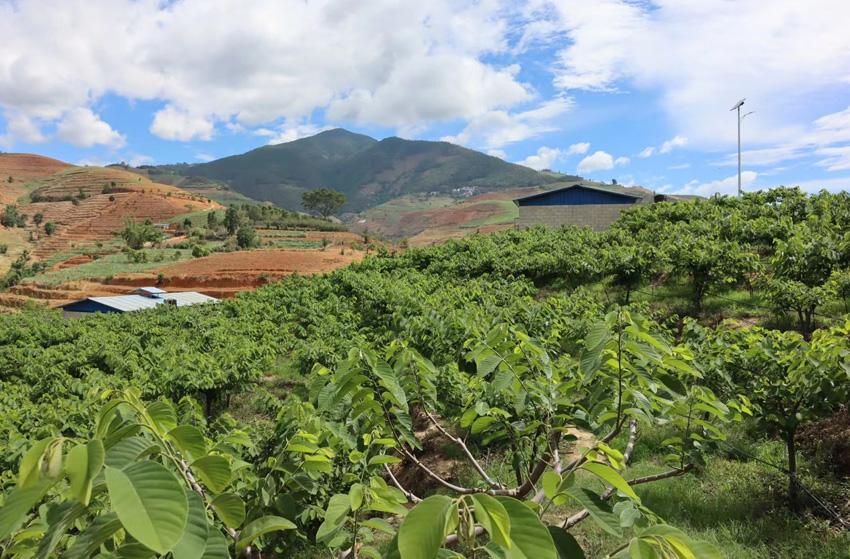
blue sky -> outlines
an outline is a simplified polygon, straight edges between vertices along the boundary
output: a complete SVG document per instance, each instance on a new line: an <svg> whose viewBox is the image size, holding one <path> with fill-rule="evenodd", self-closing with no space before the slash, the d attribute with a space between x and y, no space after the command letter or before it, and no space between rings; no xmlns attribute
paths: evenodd
<svg viewBox="0 0 850 559"><path fill-rule="evenodd" d="M499 0L406 2L395 0L255 0L247 4L228 0L0 0L0 150L39 153L83 164L201 162L339 126L381 138L388 136L451 141L518 163L669 192L732 193L735 187L735 115L727 109L746 96L743 128L745 189L798 184L807 189L850 189L850 35L844 29L850 6L845 0L736 0L532 0L513 2Z"/></svg>

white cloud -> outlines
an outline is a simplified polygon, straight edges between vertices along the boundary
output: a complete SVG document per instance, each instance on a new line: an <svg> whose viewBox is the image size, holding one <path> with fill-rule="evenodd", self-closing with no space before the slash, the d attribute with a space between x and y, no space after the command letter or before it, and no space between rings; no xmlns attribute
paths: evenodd
<svg viewBox="0 0 850 559"><path fill-rule="evenodd" d="M128 161L129 165L133 167L137 167L143 165L150 165L155 163L155 159L150 156L142 154L134 154L129 157Z"/></svg>
<svg viewBox="0 0 850 559"><path fill-rule="evenodd" d="M696 180L691 181L675 192L682 194L694 194L702 196L708 196L716 193L723 194L737 194L737 174L725 178L707 182L703 182ZM741 175L742 188L746 187L754 182L759 175L753 171L743 171Z"/></svg>
<svg viewBox="0 0 850 559"><path fill-rule="evenodd" d="M630 159L629 157L622 156L615 158L614 163L616 165L625 165L629 164L631 160Z"/></svg>
<svg viewBox="0 0 850 559"><path fill-rule="evenodd" d="M823 148L817 150L816 154L827 157L815 163L819 166L824 167L829 171L850 170L850 145L846 146Z"/></svg>
<svg viewBox="0 0 850 559"><path fill-rule="evenodd" d="M492 149L487 151L487 154L491 156L501 158L499 159L507 160L507 154L505 151L498 149Z"/></svg>
<svg viewBox="0 0 850 559"><path fill-rule="evenodd" d="M125 143L125 137L113 130L111 126L88 108L75 108L66 113L59 122L57 126L57 136L63 140L78 147L91 147L97 145L103 145L113 147L122 147Z"/></svg>
<svg viewBox="0 0 850 559"><path fill-rule="evenodd" d="M554 163L564 155L563 151L559 149L543 146L538 149L537 154L529 156L525 159L517 163L526 166L536 170L550 169Z"/></svg>
<svg viewBox="0 0 850 559"><path fill-rule="evenodd" d="M811 94L846 87L850 78L850 36L844 26L850 15L850 4L844 0L819 0L815 4L790 0L738 0L732 5L724 0L696 0L685 2L670 0L637 1L625 0L538 0L531 5L528 17L536 21L532 40L566 44L558 53L554 84L563 89L660 91L660 103L670 122L700 148L714 149L732 146L736 140L735 115L728 110L740 97L747 97L747 108L758 112L745 122L747 139L757 144L774 145L793 141L810 128Z"/></svg>
<svg viewBox="0 0 850 559"><path fill-rule="evenodd" d="M691 164L689 163L681 163L683 164L679 164L668 166L667 169L670 170L681 170L685 169L690 168Z"/></svg>
<svg viewBox="0 0 850 559"><path fill-rule="evenodd" d="M158 100L167 106L155 116L150 130L161 137L181 141L211 138L214 123L251 128L284 119L303 120L320 110L331 120L386 126L408 131L437 122L471 121L496 111L516 118L521 107L534 102L545 112L534 89L520 78L518 65L495 63L496 55L507 54L515 31L517 9L504 0L435 0L424 2L321 0L256 0L248 11L238 0L162 2L158 0L67 0L48 4L36 0L0 1L0 109L13 110L51 125L69 110L90 105L108 93L134 100ZM531 129L554 116L527 114L519 118ZM504 133L505 141L532 131Z"/></svg>
<svg viewBox="0 0 850 559"><path fill-rule="evenodd" d="M491 111L472 117L465 128L458 135L442 137L442 140L458 144L475 146L482 145L492 148L498 148L510 144L536 137L547 132L557 130L554 120L558 117L570 111L574 104L573 99L566 97L560 97L542 102L532 109L515 112L500 110Z"/></svg>
<svg viewBox="0 0 850 559"><path fill-rule="evenodd" d="M645 148L638 154L638 157L643 158L647 158L652 156L655 152L655 147L651 146L649 146Z"/></svg>
<svg viewBox="0 0 850 559"><path fill-rule="evenodd" d="M586 142L581 143L577 143L570 145L566 152L567 155L575 155L584 154L588 151L590 147L590 143Z"/></svg>
<svg viewBox="0 0 850 559"><path fill-rule="evenodd" d="M42 132L39 125L31 118L23 114L16 112L8 112L5 114L6 124L6 133L0 136L0 145L5 146L11 146L17 141L21 141L32 144L45 142L47 138Z"/></svg>
<svg viewBox="0 0 850 559"><path fill-rule="evenodd" d="M290 142L305 137L311 136L323 131L332 128L328 126L318 126L310 123L291 125L285 123L275 130L263 128L253 131L257 135L269 137L268 145Z"/></svg>
<svg viewBox="0 0 850 559"><path fill-rule="evenodd" d="M674 149L686 145L688 141L687 137L676 135L671 139L664 142L662 144L658 151L660 155L670 153Z"/></svg>
<svg viewBox="0 0 850 559"><path fill-rule="evenodd" d="M200 152L202 153L199 153L195 154L195 159L202 162L208 162L213 160L216 158L212 155L207 153Z"/></svg>
<svg viewBox="0 0 850 559"><path fill-rule="evenodd" d="M577 168L577 173L590 173L603 170L611 170L614 166L614 158L606 152L602 151L596 151L593 154L582 159Z"/></svg>
<svg viewBox="0 0 850 559"><path fill-rule="evenodd" d="M150 132L163 139L187 142L193 140L210 140L214 132L214 124L209 118L198 114L193 114L169 105L155 113L153 121L150 127Z"/></svg>

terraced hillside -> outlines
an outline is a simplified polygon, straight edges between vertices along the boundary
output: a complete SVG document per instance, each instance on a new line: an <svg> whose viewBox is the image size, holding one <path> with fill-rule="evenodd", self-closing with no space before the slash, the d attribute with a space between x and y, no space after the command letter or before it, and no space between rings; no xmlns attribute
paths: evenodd
<svg viewBox="0 0 850 559"><path fill-rule="evenodd" d="M73 167L56 173L39 181L31 196L35 200L69 200L74 197L81 197L124 192L142 192L201 201L202 197L193 195L178 188L154 182L144 176L112 167Z"/></svg>
<svg viewBox="0 0 850 559"><path fill-rule="evenodd" d="M123 228L125 219L130 218L138 221L148 219L155 222L165 222L177 216L191 212L220 208L218 204L202 198L186 196L180 194L170 195L169 187L149 183L155 187L135 191L93 195L74 202L65 200L33 203L27 206L27 213L42 213L45 222L52 221L58 226L53 236L41 235L32 254L36 259L43 259L53 254L67 250L77 245L110 239Z"/></svg>
<svg viewBox="0 0 850 559"><path fill-rule="evenodd" d="M48 177L56 173L74 167L69 164L52 158L32 154L4 153L0 156L0 204L11 204L30 191L32 181Z"/></svg>

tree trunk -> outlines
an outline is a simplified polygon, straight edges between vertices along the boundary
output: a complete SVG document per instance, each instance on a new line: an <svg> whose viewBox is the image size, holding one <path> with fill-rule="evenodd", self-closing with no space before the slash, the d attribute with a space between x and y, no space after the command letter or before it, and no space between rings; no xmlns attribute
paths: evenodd
<svg viewBox="0 0 850 559"><path fill-rule="evenodd" d="M789 492L789 499L791 508L795 511L799 510L799 498L798 477L796 453L795 429L786 433L786 442L788 458Z"/></svg>

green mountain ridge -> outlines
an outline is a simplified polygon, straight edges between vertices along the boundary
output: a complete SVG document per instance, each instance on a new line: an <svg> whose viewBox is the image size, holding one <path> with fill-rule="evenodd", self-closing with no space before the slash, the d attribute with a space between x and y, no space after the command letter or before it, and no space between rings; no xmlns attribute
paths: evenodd
<svg viewBox="0 0 850 559"><path fill-rule="evenodd" d="M360 211L405 194L436 192L443 194L467 187L477 187L482 191L545 185L565 178L558 178L475 151L445 142L407 140L395 137L379 140L338 128L290 142L261 147L240 155L231 156L205 163L187 166L180 171L186 176L204 177L226 183L234 191L257 200L268 201L287 208L296 209L301 207L301 196L304 191L322 187L332 188L344 193L348 201L343 211Z"/></svg>

